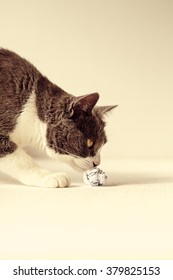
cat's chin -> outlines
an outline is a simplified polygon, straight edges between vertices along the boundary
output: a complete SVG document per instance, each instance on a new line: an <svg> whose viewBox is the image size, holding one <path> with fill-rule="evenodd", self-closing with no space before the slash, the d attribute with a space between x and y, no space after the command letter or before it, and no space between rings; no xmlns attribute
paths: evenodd
<svg viewBox="0 0 173 280"><path fill-rule="evenodd" d="M68 164L69 165L74 169L77 171L82 172L83 172L89 169L93 168L93 159L88 157L89 158L79 158L81 157L76 158L70 155L66 155L55 153L55 151L53 149L49 148L47 148L46 151L49 156L53 159L59 160L63 162ZM96 157L95 160L97 160Z"/></svg>
<svg viewBox="0 0 173 280"><path fill-rule="evenodd" d="M87 162L87 164L83 158L76 158L69 156L66 158L64 158L64 162L71 166L73 169L79 172L83 172L87 170L92 168L93 166L92 164Z"/></svg>
<svg viewBox="0 0 173 280"><path fill-rule="evenodd" d="M74 163L70 164L73 169L79 172L83 172L87 170L89 168L84 168L78 165L73 161L73 162Z"/></svg>
<svg viewBox="0 0 173 280"><path fill-rule="evenodd" d="M64 162L71 166L73 169L79 172L83 172L87 170L88 168L81 165L77 164L73 158L69 158L71 159L64 160Z"/></svg>
<svg viewBox="0 0 173 280"><path fill-rule="evenodd" d="M73 168L79 171L82 171L83 172L89 169L93 168L93 161L91 159L87 158L73 158Z"/></svg>

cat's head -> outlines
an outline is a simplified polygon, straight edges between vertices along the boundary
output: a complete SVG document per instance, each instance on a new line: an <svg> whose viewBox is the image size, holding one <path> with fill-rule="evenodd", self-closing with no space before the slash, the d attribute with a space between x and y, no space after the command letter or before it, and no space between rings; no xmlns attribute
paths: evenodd
<svg viewBox="0 0 173 280"><path fill-rule="evenodd" d="M84 170L89 169L100 164L100 152L103 146L107 141L104 128L105 128L104 115L109 111L117 106L95 106L99 98L99 94L95 93L91 94L79 97L70 96L64 99L56 113L54 113L53 120L49 123L47 131L47 137L48 147L47 151L49 155L53 158L57 158L72 165L75 169Z"/></svg>

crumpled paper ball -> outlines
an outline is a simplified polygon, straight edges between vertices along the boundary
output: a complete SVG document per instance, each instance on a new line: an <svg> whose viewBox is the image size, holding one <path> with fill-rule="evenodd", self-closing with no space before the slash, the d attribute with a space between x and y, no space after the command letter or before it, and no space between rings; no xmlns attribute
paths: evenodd
<svg viewBox="0 0 173 280"><path fill-rule="evenodd" d="M85 184L95 186L100 186L104 185L107 178L107 177L104 171L103 171L99 168L96 167L92 169L87 171L83 174L83 180Z"/></svg>

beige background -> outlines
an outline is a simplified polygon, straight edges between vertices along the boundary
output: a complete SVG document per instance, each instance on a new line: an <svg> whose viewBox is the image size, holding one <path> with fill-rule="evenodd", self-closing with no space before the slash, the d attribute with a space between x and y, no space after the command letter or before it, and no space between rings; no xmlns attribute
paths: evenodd
<svg viewBox="0 0 173 280"><path fill-rule="evenodd" d="M173 97L173 1L169 0L38 0L0 0L0 46L13 50L30 60L41 72L67 91L79 95L97 91L101 94L100 104L119 104L118 108L109 117L107 129L109 140L103 151L102 167L108 175L107 186L99 188L83 185L81 175L64 165L58 165L55 161L36 158L42 167L46 167L54 172L61 171L68 172L72 179L72 187L68 189L47 189L27 187L0 173L0 259L173 259L173 221L172 217L173 209L173 147L172 113Z"/></svg>
<svg viewBox="0 0 173 280"><path fill-rule="evenodd" d="M51 0L14 0L0 0L0 46L13 50L30 60L44 74L68 92L78 95L97 91L101 94L100 104L119 104L119 106L109 119L108 126L109 145L105 148L103 154L107 156L126 157L173 157L172 111L173 101L173 84L172 80L173 70L173 1L169 0Z"/></svg>

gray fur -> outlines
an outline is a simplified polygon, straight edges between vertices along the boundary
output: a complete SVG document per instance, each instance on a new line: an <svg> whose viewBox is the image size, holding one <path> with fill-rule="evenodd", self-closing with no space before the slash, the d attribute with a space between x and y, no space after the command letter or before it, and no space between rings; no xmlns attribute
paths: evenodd
<svg viewBox="0 0 173 280"><path fill-rule="evenodd" d="M36 95L36 103L37 113L40 120L48 124L47 133L47 145L59 153L64 154L72 154L75 156L86 157L95 155L100 147L106 142L106 136L104 130L105 124L102 118L101 108L99 111L99 107L95 107L97 101L100 96L96 93L81 97L76 97L66 92L52 83L45 77L30 63L16 54L10 51L4 49L0 49L0 155L1 157L13 152L18 146L10 140L9 135L15 128L18 116L19 116L32 92L34 91ZM86 146L87 139L93 139L94 145L90 148ZM115 106L111 106L104 110L105 112L113 108Z"/></svg>

